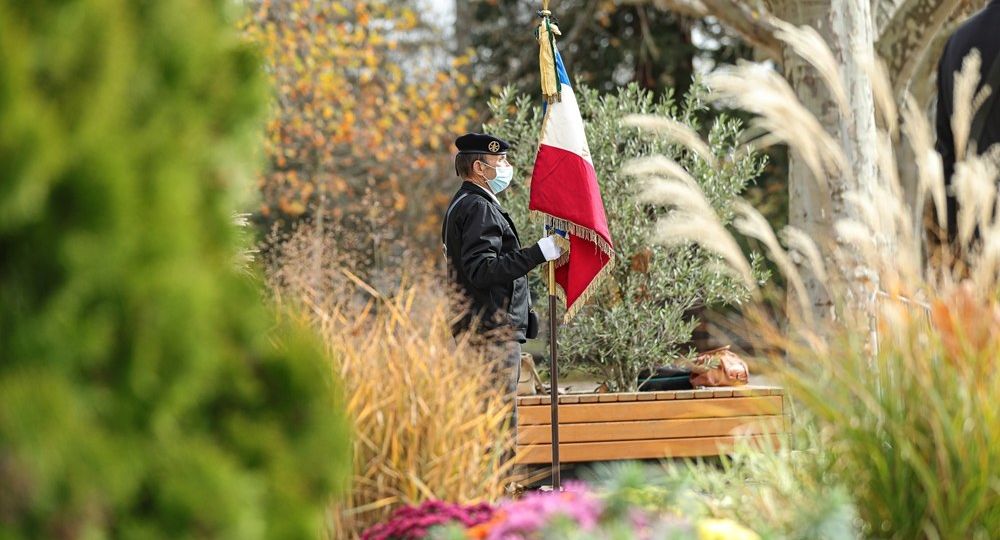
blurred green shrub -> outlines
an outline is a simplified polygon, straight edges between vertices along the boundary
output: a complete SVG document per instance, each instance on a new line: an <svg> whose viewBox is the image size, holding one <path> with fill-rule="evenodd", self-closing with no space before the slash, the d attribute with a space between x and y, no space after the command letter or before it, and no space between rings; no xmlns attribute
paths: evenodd
<svg viewBox="0 0 1000 540"><path fill-rule="evenodd" d="M9 538L266 538L317 537L330 494L344 485L349 465L347 431L330 369L315 338L287 321L276 323L261 299L260 284L237 271L238 235L231 216L253 176L253 152L266 100L258 60L241 42L226 11L236 7L231 1L162 0L155 2L104 0L14 2L1 0L0 9L0 355L0 537Z"/></svg>

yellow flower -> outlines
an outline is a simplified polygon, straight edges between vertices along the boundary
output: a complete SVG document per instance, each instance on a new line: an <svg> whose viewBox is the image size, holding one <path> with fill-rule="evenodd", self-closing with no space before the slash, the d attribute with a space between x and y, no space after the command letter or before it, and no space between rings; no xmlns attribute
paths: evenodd
<svg viewBox="0 0 1000 540"><path fill-rule="evenodd" d="M759 535L753 531L744 527L737 523L730 520L718 519L705 519L698 522L697 526L698 536L698 540L760 540Z"/></svg>

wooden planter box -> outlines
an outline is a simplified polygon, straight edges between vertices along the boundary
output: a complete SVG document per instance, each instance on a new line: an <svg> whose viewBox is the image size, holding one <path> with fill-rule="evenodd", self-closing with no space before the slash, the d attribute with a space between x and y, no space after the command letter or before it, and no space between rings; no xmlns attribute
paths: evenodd
<svg viewBox="0 0 1000 540"><path fill-rule="evenodd" d="M559 402L560 436L560 460L567 463L593 461L722 455L728 453L738 439L748 437L767 444L776 444L778 434L784 432L784 416L783 389L775 387L746 386L734 388L717 388L683 391L562 395ZM551 402L548 396L524 396L519 398L517 461L523 464L546 464L551 462Z"/></svg>

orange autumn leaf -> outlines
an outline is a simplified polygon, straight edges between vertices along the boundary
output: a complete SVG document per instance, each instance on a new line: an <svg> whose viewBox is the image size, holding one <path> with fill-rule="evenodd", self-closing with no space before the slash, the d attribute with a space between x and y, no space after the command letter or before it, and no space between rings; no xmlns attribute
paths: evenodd
<svg viewBox="0 0 1000 540"><path fill-rule="evenodd" d="M971 355L976 355L988 350L997 348L997 340L1000 340L1000 309L994 301L977 296L971 284L965 282L952 294L933 303L931 313L931 320L941 339L950 360L956 361Z"/></svg>
<svg viewBox="0 0 1000 540"><path fill-rule="evenodd" d="M468 108L467 77L458 70L471 60L467 54L452 61L438 62L446 53L442 43L432 63L409 56L420 52L401 51L398 40L409 30L426 24L414 0L337 1L299 0L290 2L262 2L240 23L245 35L263 53L273 96L272 117L268 120L265 149L270 166L259 181L267 215L300 215L325 192L334 191L343 194L334 210L339 214L363 211L362 196L368 190L383 194L382 205L395 211L436 217L439 193L454 181L449 161L454 136L471 126L476 113ZM389 182L390 177L411 179L407 182ZM436 66L414 70L413 65Z"/></svg>

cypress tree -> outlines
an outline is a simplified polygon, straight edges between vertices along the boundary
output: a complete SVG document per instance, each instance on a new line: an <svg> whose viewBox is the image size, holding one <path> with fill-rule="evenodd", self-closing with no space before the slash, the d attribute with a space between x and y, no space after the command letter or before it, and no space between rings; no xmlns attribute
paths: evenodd
<svg viewBox="0 0 1000 540"><path fill-rule="evenodd" d="M133 538L221 537L268 538L316 537L322 526L322 511L329 497L346 479L349 466L347 432L330 371L317 341L300 327L268 311L258 281L239 271L234 261L241 244L231 216L253 173L253 153L266 101L259 59L242 43L226 12L236 5L229 0L32 0L0 0L0 538L124 537Z"/></svg>

